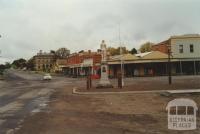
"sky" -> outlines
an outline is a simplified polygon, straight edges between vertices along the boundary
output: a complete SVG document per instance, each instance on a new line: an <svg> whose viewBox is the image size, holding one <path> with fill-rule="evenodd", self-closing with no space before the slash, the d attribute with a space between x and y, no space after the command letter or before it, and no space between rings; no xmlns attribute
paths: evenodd
<svg viewBox="0 0 200 134"><path fill-rule="evenodd" d="M167 39L173 35L192 34L196 34L200 33L200 1L198 0L0 0L0 48L1 52L0 62L11 61L18 58L22 58L29 59L40 50L46 51L55 50L61 47L65 47L74 52L82 50L91 50L96 51L100 46L102 40L106 41L107 46L117 47L121 44L129 49L134 48L138 49L141 44L149 41L157 43Z"/></svg>

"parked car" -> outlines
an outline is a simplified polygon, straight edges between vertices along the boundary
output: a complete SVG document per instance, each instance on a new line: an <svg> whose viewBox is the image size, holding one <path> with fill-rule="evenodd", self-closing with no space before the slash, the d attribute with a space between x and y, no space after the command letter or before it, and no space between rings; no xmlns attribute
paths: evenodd
<svg viewBox="0 0 200 134"><path fill-rule="evenodd" d="M49 74L45 74L43 77L43 80L51 80L52 78L53 77Z"/></svg>

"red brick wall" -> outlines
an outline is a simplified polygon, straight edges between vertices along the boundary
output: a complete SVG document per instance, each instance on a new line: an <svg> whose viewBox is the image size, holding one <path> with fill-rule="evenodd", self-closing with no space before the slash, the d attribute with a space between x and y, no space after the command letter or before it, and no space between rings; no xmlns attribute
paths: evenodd
<svg viewBox="0 0 200 134"><path fill-rule="evenodd" d="M78 54L72 55L69 57L67 59L68 63L67 61L68 65L79 64L83 62L85 60L83 59L88 59L92 58L94 63L94 64L102 62L101 61L101 54L95 53L87 53L83 54Z"/></svg>
<svg viewBox="0 0 200 134"><path fill-rule="evenodd" d="M67 58L67 61L69 65L75 64L79 64L80 62L79 56L80 55L77 54L73 55Z"/></svg>
<svg viewBox="0 0 200 134"><path fill-rule="evenodd" d="M101 61L101 54L96 54L92 56L94 64L102 62Z"/></svg>
<svg viewBox="0 0 200 134"><path fill-rule="evenodd" d="M159 51L167 54L168 52L168 50L169 40L162 42L152 46L152 50L155 51Z"/></svg>

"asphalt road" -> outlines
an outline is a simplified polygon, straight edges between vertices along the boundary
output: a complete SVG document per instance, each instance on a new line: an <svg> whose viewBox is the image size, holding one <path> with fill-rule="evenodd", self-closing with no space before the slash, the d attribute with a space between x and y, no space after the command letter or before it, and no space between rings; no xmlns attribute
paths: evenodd
<svg viewBox="0 0 200 134"><path fill-rule="evenodd" d="M58 90L64 86L66 86L73 83L73 80L67 79L68 78L63 79L62 77L55 77L50 81L43 81L42 79L42 75L29 72L20 71L14 70L8 70L4 81L0 81L0 134L11 134L13 133L21 127L20 125L27 116L29 116L33 115L38 112L43 111L48 112L48 105L50 95L57 90Z"/></svg>

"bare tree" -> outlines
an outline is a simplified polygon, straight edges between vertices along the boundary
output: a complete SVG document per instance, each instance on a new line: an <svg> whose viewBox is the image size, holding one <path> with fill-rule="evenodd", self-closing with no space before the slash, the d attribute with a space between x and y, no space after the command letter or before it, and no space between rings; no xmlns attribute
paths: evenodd
<svg viewBox="0 0 200 134"><path fill-rule="evenodd" d="M143 53L144 52L148 52L152 50L152 45L154 45L154 43L149 42L145 42L147 43L142 44L139 50L141 50L139 51Z"/></svg>
<svg viewBox="0 0 200 134"><path fill-rule="evenodd" d="M70 50L69 50L66 48L59 48L55 53L55 55L59 58L65 58L70 55Z"/></svg>

